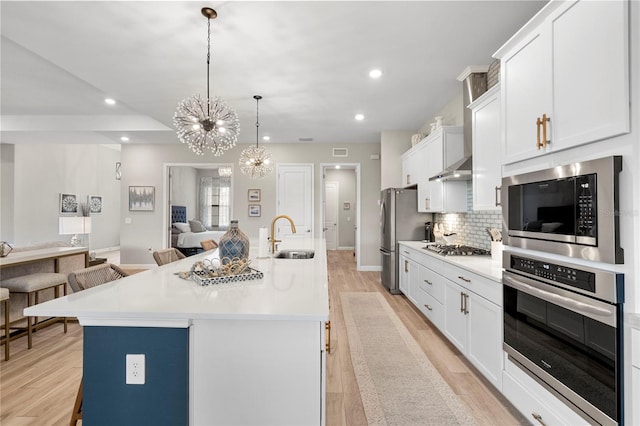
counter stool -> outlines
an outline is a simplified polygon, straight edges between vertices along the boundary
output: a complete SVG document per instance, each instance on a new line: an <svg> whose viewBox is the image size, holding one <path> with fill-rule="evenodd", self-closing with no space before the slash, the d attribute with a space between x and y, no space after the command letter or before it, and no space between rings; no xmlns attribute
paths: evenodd
<svg viewBox="0 0 640 426"><path fill-rule="evenodd" d="M41 291L47 290L53 288L55 298L60 297L59 291L59 287L63 286L63 294L67 295L67 282L66 275L61 273L34 273L26 275L20 276L0 281L2 286L8 289L11 293L20 294L26 294L28 307L39 303L39 295ZM54 321L58 321L58 319L48 320L38 325L38 317L26 317L27 323L28 348L32 348L32 334L34 330L49 324ZM65 316L63 319L65 334L67 331L67 319ZM35 300L32 304L32 294Z"/></svg>
<svg viewBox="0 0 640 426"><path fill-rule="evenodd" d="M4 328L4 335L3 342L5 346L5 361L8 361L10 356L9 344L10 340L10 320L9 318L10 308L9 304L10 292L7 288L0 288L0 301L3 302L4 308L5 317Z"/></svg>

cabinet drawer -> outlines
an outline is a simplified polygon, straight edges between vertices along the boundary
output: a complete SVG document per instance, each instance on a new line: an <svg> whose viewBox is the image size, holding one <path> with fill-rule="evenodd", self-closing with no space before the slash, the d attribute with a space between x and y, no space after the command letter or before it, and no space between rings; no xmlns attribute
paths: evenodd
<svg viewBox="0 0 640 426"><path fill-rule="evenodd" d="M432 269L422 268L421 271L419 286L423 291L430 295L439 302L443 304L444 298L444 277L431 270Z"/></svg>
<svg viewBox="0 0 640 426"><path fill-rule="evenodd" d="M509 361L506 361L503 373L503 386L502 390L505 397L534 425L539 426L542 424L535 416L540 416L539 419L546 425L589 425L584 419L563 402L549 392L517 366Z"/></svg>
<svg viewBox="0 0 640 426"><path fill-rule="evenodd" d="M422 254L418 252L413 249L403 245L399 245L399 255L400 255L413 260L419 259Z"/></svg>
<svg viewBox="0 0 640 426"><path fill-rule="evenodd" d="M446 262L444 264L444 276L453 282L462 286L471 291L500 306L502 306L502 284Z"/></svg>
<svg viewBox="0 0 640 426"><path fill-rule="evenodd" d="M443 325L444 321L444 312L443 305L435 299L429 294L420 289L417 293L417 306L422 313L439 329L441 329Z"/></svg>

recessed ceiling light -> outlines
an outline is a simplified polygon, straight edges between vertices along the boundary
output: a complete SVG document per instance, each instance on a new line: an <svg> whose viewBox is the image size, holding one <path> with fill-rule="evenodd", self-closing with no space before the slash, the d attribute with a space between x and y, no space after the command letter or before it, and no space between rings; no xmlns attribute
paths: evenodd
<svg viewBox="0 0 640 426"><path fill-rule="evenodd" d="M365 119L363 118L365 118L363 114L356 114L355 117L356 120L361 121Z"/></svg>
<svg viewBox="0 0 640 426"><path fill-rule="evenodd" d="M130 140L129 137L125 136L121 136L123 137L120 137L120 140L123 142L128 142Z"/></svg>
<svg viewBox="0 0 640 426"><path fill-rule="evenodd" d="M340 165L336 165L335 168L335 169L339 169L342 167Z"/></svg>
<svg viewBox="0 0 640 426"><path fill-rule="evenodd" d="M378 69L372 69L369 73L370 78L377 79L381 77L382 73L382 71Z"/></svg>
<svg viewBox="0 0 640 426"><path fill-rule="evenodd" d="M268 141L270 140L270 136L266 135L264 137L263 135L263 139L264 141Z"/></svg>
<svg viewBox="0 0 640 426"><path fill-rule="evenodd" d="M105 98L104 101L106 104L111 105L115 105L116 103L116 101L114 99L110 98Z"/></svg>

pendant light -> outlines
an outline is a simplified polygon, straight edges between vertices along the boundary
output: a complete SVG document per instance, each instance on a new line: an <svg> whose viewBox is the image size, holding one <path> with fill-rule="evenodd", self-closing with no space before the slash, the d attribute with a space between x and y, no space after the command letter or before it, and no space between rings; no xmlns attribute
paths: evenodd
<svg viewBox="0 0 640 426"><path fill-rule="evenodd" d="M239 122L236 112L218 97L210 98L210 40L211 36L210 25L211 20L217 17L216 11L206 7L201 9L201 14L207 18L207 90L206 101L198 93L179 102L173 121L180 141L188 145L190 149L199 155L203 155L205 151L210 151L216 156L222 155L224 151L235 146L239 130Z"/></svg>
<svg viewBox="0 0 640 426"><path fill-rule="evenodd" d="M259 111L258 107L259 101L263 97L259 95L254 95L253 97L256 101L256 143L255 147L251 146L244 149L240 156L239 162L240 168L243 174L247 175L252 179L256 179L263 178L272 171L271 160L271 154L266 151L264 147L259 147Z"/></svg>

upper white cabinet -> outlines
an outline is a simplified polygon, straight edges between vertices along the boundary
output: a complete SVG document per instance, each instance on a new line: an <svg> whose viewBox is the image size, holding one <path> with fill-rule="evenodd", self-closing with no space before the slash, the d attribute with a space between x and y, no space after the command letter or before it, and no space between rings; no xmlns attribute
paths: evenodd
<svg viewBox="0 0 640 426"><path fill-rule="evenodd" d="M428 192L425 192L423 200L418 200L419 209L423 203L426 212L467 212L467 206L466 181L444 181L436 180L430 181L429 178L443 171L445 167L462 158L464 149L463 130L461 126L443 126L428 136L423 143L427 143L427 152L428 158L425 172L428 185Z"/></svg>
<svg viewBox="0 0 640 426"><path fill-rule="evenodd" d="M629 106L628 1L583 1L551 2L493 56L501 60L503 151L502 163L506 164L548 153L615 136L629 131Z"/></svg>
<svg viewBox="0 0 640 426"><path fill-rule="evenodd" d="M499 189L501 185L501 132L500 85L495 85L479 98L467 107L472 111L473 169L472 179L473 187L473 210L500 210L499 197Z"/></svg>
<svg viewBox="0 0 640 426"><path fill-rule="evenodd" d="M414 186L418 184L421 176L421 169L424 169L425 145L419 144L413 147L402 155L402 184L404 188Z"/></svg>

